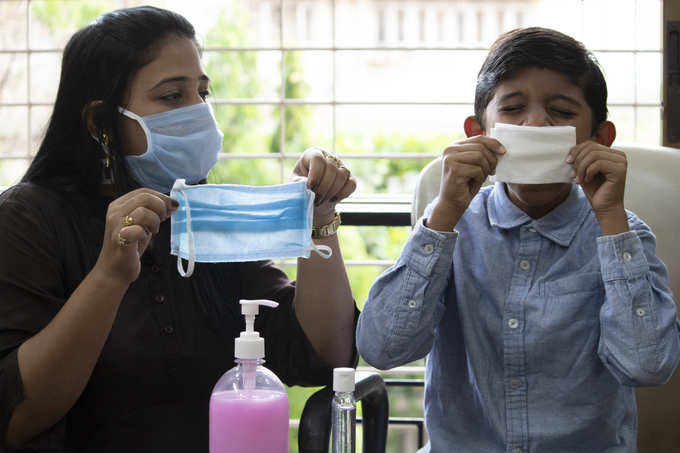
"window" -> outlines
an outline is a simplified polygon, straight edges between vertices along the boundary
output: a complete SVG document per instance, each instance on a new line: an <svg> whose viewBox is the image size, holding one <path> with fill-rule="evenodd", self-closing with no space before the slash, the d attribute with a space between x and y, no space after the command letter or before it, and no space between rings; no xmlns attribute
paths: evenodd
<svg viewBox="0 0 680 453"><path fill-rule="evenodd" d="M369 195L388 200L400 195L408 198L419 170L447 144L462 137L462 122L472 112L476 74L497 32L517 26L539 25L555 28L580 39L599 58L608 81L611 119L617 124L618 142L660 143L661 81L661 0L489 0L482 2L447 0L195 0L3 0L0 9L0 186L16 183L36 151L51 110L58 83L61 50L71 34L106 10L143 4L170 8L185 15L196 27L205 47L204 64L213 81L212 102L225 134L223 158L210 176L212 181L270 185L285 181L301 151L313 144L337 151L359 179L358 198ZM343 227L342 244L357 301L361 304L373 279L397 257L410 228ZM415 46L405 44L419 36Z"/></svg>
<svg viewBox="0 0 680 453"><path fill-rule="evenodd" d="M441 10L437 10L437 37L438 41L443 42L445 39L445 12Z"/></svg>
<svg viewBox="0 0 680 453"><path fill-rule="evenodd" d="M401 9L397 11L397 15L398 37L398 41L400 42L404 42L405 38L405 10Z"/></svg>
<svg viewBox="0 0 680 453"><path fill-rule="evenodd" d="M384 9L380 8L378 11L378 28L377 26L378 32L378 43L385 43L386 39L386 14Z"/></svg>

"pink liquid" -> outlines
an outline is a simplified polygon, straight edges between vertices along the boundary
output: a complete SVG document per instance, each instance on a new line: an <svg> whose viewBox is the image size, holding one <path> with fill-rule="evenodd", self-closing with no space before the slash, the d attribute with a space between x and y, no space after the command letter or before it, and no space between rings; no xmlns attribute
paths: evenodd
<svg viewBox="0 0 680 453"><path fill-rule="evenodd" d="M210 426L210 453L289 453L289 406L287 394L269 390L256 390L225 391L213 393L210 400L209 422Z"/></svg>

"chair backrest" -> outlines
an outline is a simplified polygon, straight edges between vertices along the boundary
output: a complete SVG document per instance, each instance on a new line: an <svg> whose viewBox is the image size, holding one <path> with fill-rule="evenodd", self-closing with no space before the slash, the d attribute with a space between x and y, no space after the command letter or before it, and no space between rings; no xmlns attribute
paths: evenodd
<svg viewBox="0 0 680 453"><path fill-rule="evenodd" d="M648 224L657 238L657 254L667 266L671 288L675 296L676 304L680 304L680 236L680 213L680 149L657 146L646 146L630 144L615 144L616 148L626 153L628 161L628 170L624 203L626 208L634 212ZM639 424L639 452L644 453L680 452L680 431L675 425L680 418L680 372L676 372L670 382L664 386L637 389ZM418 178L412 204L412 224L421 216L428 203L438 195L441 176L441 158L437 158L424 167Z"/></svg>

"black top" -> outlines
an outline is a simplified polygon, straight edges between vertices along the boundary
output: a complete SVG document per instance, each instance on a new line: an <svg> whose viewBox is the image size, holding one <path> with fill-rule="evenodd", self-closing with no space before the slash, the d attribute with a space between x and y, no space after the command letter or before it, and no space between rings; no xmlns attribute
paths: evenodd
<svg viewBox="0 0 680 453"><path fill-rule="evenodd" d="M293 310L294 284L270 262L206 264L197 262L193 277L186 279L178 275L175 256L169 254L169 221L165 221L142 259L141 275L130 286L122 301L114 324L87 386L74 406L63 420L31 442L27 451L121 452L208 452L208 403L213 386L224 372L233 367L233 340L245 327L238 300L265 298L281 303L277 309L263 308L256 319L256 329L265 337L267 366L287 384L325 385L330 383L332 371L316 354L300 327ZM17 361L17 348L21 343L41 330L55 315L93 266L100 252L107 202L64 197L53 190L23 182L0 195L0 441L4 438L11 413L24 396Z"/></svg>

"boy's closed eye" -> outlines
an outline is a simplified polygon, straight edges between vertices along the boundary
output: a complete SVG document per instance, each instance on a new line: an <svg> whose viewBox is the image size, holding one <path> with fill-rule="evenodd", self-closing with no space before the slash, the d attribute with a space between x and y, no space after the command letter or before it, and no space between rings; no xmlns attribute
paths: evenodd
<svg viewBox="0 0 680 453"><path fill-rule="evenodd" d="M572 111L568 109L565 109L561 107L550 107L550 111L557 116L563 117L566 118L571 118L575 116L575 112Z"/></svg>
<svg viewBox="0 0 680 453"><path fill-rule="evenodd" d="M502 112L508 113L517 112L521 111L524 107L524 105L522 104L515 104L511 105L501 106L499 110Z"/></svg>

